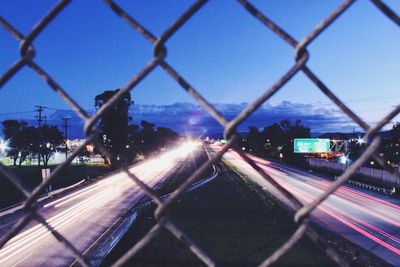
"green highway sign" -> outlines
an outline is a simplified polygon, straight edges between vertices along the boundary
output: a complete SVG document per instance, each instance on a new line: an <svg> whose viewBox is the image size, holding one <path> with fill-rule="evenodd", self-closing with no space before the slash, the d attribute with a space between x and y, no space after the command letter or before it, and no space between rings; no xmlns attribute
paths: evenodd
<svg viewBox="0 0 400 267"><path fill-rule="evenodd" d="M330 152L330 139L307 138L306 138L301 138L303 139L294 139L294 152L297 153L326 153Z"/></svg>

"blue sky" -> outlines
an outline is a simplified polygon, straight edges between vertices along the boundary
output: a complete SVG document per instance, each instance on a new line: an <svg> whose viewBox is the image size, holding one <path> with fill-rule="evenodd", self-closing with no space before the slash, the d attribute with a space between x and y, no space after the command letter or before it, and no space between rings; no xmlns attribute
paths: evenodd
<svg viewBox="0 0 400 267"><path fill-rule="evenodd" d="M255 19L234 1L215 0L209 2L167 42L168 53L167 61L191 83L208 100L215 103L233 103L252 102L293 65L294 50ZM37 53L35 60L84 108L93 109L95 96L103 91L121 87L152 59L152 46L111 11L102 1L94 0L72 1L58 17L52 22L34 42ZM367 0L357 2L309 47L311 57L308 66L342 99L357 113L368 122L373 123L400 103L400 29ZM298 40L306 36L318 23L332 12L342 1L328 1L273 0L251 2ZM64 109L68 108L30 68L24 68L1 89L0 114L32 110L38 105ZM116 1L145 27L158 36L182 14L193 2L189 1L126 1ZM141 104L168 104L194 101L161 68L157 69L132 91L133 100ZM0 14L25 35L33 26L57 1L43 0L1 0ZM268 102L272 105L277 105L284 101L334 108L330 101L309 81L301 74L300 73ZM0 26L0 73L4 73L19 57L18 43ZM400 14L400 1L386 1L396 12Z"/></svg>

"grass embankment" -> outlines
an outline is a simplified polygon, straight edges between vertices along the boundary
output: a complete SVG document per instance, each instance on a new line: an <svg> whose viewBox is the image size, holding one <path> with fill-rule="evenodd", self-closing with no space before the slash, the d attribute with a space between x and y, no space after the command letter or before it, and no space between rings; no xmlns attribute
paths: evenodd
<svg viewBox="0 0 400 267"><path fill-rule="evenodd" d="M54 190L68 186L88 178L93 179L110 172L110 168L105 166L73 165L64 168L52 183L52 189ZM15 175L26 188L31 191L42 182L42 174L41 167L35 166L23 166L19 167L7 167L8 170ZM17 189L0 173L0 208L6 207L24 200L23 196L18 189ZM52 170L57 166L48 166Z"/></svg>
<svg viewBox="0 0 400 267"><path fill-rule="evenodd" d="M197 153L187 160L177 171L171 178L164 181L156 190L160 197L171 193L177 188L193 173L205 162L208 160L207 154L203 151L200 151L200 153ZM212 167L203 174L203 178L206 178L212 174Z"/></svg>
<svg viewBox="0 0 400 267"><path fill-rule="evenodd" d="M219 266L253 266L260 263L285 242L296 229L292 218L287 211L282 209L273 199L268 197L255 185L231 172L223 171L216 179L192 192L183 195L171 210L169 218L214 259ZM164 230L129 262L128 266L202 266L201 262L183 245L168 232ZM278 266L335 266L309 239L303 239L294 248L277 263ZM137 221L102 265L107 266L111 264L136 243L156 222L153 216L154 207L142 210Z"/></svg>

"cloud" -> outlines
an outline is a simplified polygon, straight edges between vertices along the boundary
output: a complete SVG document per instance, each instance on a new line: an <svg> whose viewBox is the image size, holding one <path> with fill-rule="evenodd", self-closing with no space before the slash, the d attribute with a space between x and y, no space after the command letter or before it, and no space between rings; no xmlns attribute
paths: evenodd
<svg viewBox="0 0 400 267"><path fill-rule="evenodd" d="M353 127L357 130L359 129L354 122L339 110L333 108L329 108L305 104L294 103L289 101L284 101L276 105L264 104L258 109L246 120L238 127L238 131L247 131L249 126L255 126L261 128L282 120L301 120L303 124L311 128L312 132L335 132L339 131L348 132L352 131ZM214 135L223 131L223 127L201 107L190 103L177 103L172 105L157 106L135 105L132 110L132 115L136 123L141 120L149 120L157 125L169 127L181 133L206 134ZM224 104L218 103L213 105L226 119L230 120L234 118L248 105L247 103L235 104Z"/></svg>
<svg viewBox="0 0 400 267"><path fill-rule="evenodd" d="M255 126L261 129L274 123L283 120L301 120L303 124L309 127L313 133L338 132L352 132L354 126L356 132L360 128L338 109L319 105L315 105L295 103L288 101L284 101L276 105L267 103L263 105L258 109L238 127L238 132L246 132L249 126ZM220 136L223 131L223 127L200 106L192 103L176 103L171 105L145 105L135 104L131 107L130 114L133 119L132 124L140 124L140 120L146 120L153 123L159 127L168 127L181 134ZM58 125L62 130L63 123L62 118L69 117L69 138L84 138L83 121L72 111L60 110L55 112L48 117L48 123ZM217 103L213 105L227 120L231 120L247 107L248 103L233 104L225 104ZM27 119L29 123L36 125L36 121ZM93 111L88 111L88 114L93 114Z"/></svg>

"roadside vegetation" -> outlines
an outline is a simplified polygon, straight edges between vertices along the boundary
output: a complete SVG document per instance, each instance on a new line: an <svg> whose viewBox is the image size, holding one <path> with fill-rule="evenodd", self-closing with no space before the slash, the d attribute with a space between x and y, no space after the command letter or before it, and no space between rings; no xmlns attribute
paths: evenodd
<svg viewBox="0 0 400 267"><path fill-rule="evenodd" d="M248 132L243 137L238 139L237 145L242 149L253 154L297 166L302 167L308 167L305 161L307 154L299 153L294 153L294 147L293 143L296 138L311 138L311 129L302 124L300 120L293 122L289 120L283 120L278 123L274 123L265 127L260 131L258 127L250 126ZM383 161L388 169L395 171L400 163L400 122L393 123L392 130L380 133L382 141L377 154L382 157ZM348 140L346 151L340 151L348 160L355 161L363 154L371 141L362 139L362 134L356 133L325 133L317 138L329 138L331 141L331 146L338 140ZM364 167L369 167L379 169L383 169L372 156L364 163ZM320 157L326 160L326 154L323 158L321 154L313 157ZM329 160L336 160L335 156Z"/></svg>
<svg viewBox="0 0 400 267"><path fill-rule="evenodd" d="M97 124L98 141L109 152L114 155L117 161L130 165L136 162L157 154L177 145L181 140L180 136L169 128L159 127L149 121L141 121L139 125L131 124L132 119L129 115L129 109L133 104L129 91L102 115ZM51 158L58 153L65 153L68 146L67 139L57 126L39 123L39 127L32 126L23 121L11 120L2 121L4 139L0 138L0 156L7 156L11 161L12 166L5 166L19 181L26 189L31 191L42 182L42 168L49 168L51 172L58 165L52 165ZM105 156L102 156L105 164L69 165L59 174L51 184L52 190L69 186L84 179L89 180L103 175L116 169L118 164ZM0 209L14 204L24 200L23 195L0 173ZM119 92L119 88L115 90L105 91L95 97L95 108L99 109L108 101ZM78 156L82 158L89 158L100 152L95 144L90 144ZM34 162L38 165L25 165L28 161ZM75 148L70 148L68 154L72 153Z"/></svg>
<svg viewBox="0 0 400 267"><path fill-rule="evenodd" d="M325 168L325 169L313 167L306 161L307 157L322 160L328 160L321 155L327 153L315 154L294 153L294 147L293 143L296 138L311 138L311 130L302 124L300 120L295 121L294 123L288 120L283 120L278 123L275 123L264 128L260 131L257 127L250 126L247 134L237 140L237 144L238 148L247 152L274 162L298 167L306 171L312 171L334 181L344 171ZM382 142L378 151L379 156L382 158L386 168L392 172L398 172L400 161L400 121L393 124L392 129L381 134ZM338 161L344 158L348 165L356 160L363 154L371 140L364 140L355 133L327 133L320 136L320 138L329 138L331 141L331 146L337 140L347 140L346 146L347 154L342 150L341 157L333 157L328 159L331 161ZM349 180L362 183L365 189L372 188L391 195L398 197L400 193L398 185L382 178L378 178L360 174L354 174ZM382 170L383 169L372 156L362 165L365 167Z"/></svg>

